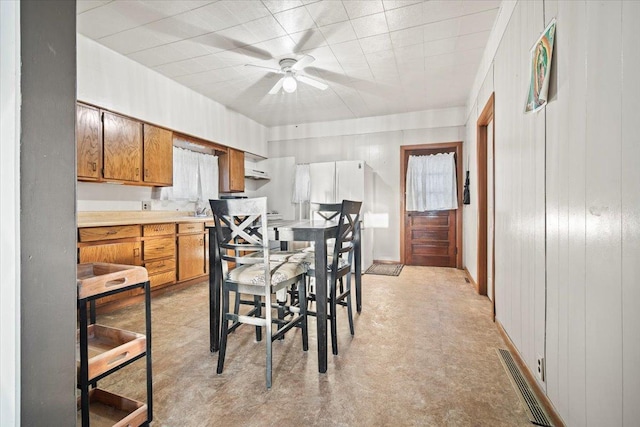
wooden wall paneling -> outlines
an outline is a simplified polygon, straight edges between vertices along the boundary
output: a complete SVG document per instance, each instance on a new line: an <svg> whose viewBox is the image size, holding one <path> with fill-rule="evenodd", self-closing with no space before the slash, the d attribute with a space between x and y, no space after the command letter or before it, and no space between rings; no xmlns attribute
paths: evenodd
<svg viewBox="0 0 640 427"><path fill-rule="evenodd" d="M568 395L568 408L564 410L561 398L558 402L558 410L568 425L587 425L586 414L586 385L585 381L586 367L586 287L586 187L585 178L587 174L586 163L586 107L587 101L586 88L587 76L583 65L586 60L587 27L586 22L586 7L584 2L560 2L559 6L558 19L567 16L572 18L572 25L565 25L562 34L556 41L559 46L559 55L554 58L558 60L558 85L562 84L567 93L558 98L557 102L563 102L562 108L568 112L564 126L568 133L566 141L569 161L567 166L569 183L568 194L568 214L569 218L568 231L568 264L571 270L567 290L567 343L559 342L558 353L566 352L567 366L567 390L562 390L563 384L553 371L549 372L548 382L558 381L558 393ZM569 58L563 52L571 52L578 54L577 59ZM566 327L548 323L547 330ZM563 369L562 364L558 363L559 369ZM558 306L566 306L561 301ZM552 350L547 346L547 354Z"/></svg>
<svg viewBox="0 0 640 427"><path fill-rule="evenodd" d="M640 144L638 144L638 123L640 123L640 82L637 78L640 74L640 33L637 26L640 21L640 2L622 2L622 26L623 66L622 72L624 89L622 93L622 158L622 277L622 319L623 343L622 365L624 374L623 387L623 426L632 426L640 420L640 405L638 401L640 394L640 313L638 307L640 296L640 237Z"/></svg>
<svg viewBox="0 0 640 427"><path fill-rule="evenodd" d="M587 208L586 237L586 280L586 355L587 421L589 425L622 425L622 329L620 312L622 312L621 289L621 115L622 36L620 23L622 18L621 1L615 2L587 2L587 57L591 63L601 66L590 66L587 77L586 120L586 204Z"/></svg>

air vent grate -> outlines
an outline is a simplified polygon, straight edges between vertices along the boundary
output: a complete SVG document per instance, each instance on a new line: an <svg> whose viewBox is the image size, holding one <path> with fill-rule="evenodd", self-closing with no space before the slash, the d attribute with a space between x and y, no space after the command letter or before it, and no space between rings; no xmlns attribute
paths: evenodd
<svg viewBox="0 0 640 427"><path fill-rule="evenodd" d="M536 425L548 427L554 427L533 391L508 350L502 349L496 349L501 362L528 415L531 422Z"/></svg>

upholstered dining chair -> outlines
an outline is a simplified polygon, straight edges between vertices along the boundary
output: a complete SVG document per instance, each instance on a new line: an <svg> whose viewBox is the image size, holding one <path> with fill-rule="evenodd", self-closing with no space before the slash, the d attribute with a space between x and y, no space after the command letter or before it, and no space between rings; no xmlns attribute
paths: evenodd
<svg viewBox="0 0 640 427"><path fill-rule="evenodd" d="M266 386L271 389L272 381L272 343L294 327L302 328L302 346L304 351L308 351L308 341L306 305L300 303L297 307L281 302L272 302L272 297L277 292L297 283L301 298L307 298L304 283L305 266L301 261L293 262L286 259L279 261L270 260L267 232L267 205L266 198L245 199L210 200L215 227L217 251L222 264L222 306L223 318L217 369L218 374L223 373L229 330L243 324L249 324L256 327L256 340L260 342L262 337L261 330L265 327L266 343ZM248 313L240 314L237 305L231 310L229 297L232 292L239 298L240 294L253 296L253 307ZM285 315L280 318L272 316L272 309L280 310ZM278 328L271 328L275 324Z"/></svg>
<svg viewBox="0 0 640 427"><path fill-rule="evenodd" d="M328 315L331 325L331 337L333 354L338 355L337 328L337 305L346 306L351 335L354 335L354 328L351 298L351 287L352 265L354 261L354 249L359 237L357 229L362 202L356 201L344 200L339 204L315 204L314 208L318 209L314 213L324 219L337 220L339 225L332 243L333 247L328 253L327 265L328 269L329 292L327 304L329 305ZM315 277L314 252L308 251L299 259L304 259L307 264L307 277ZM315 301L315 293L310 290L308 300ZM343 285L343 279L346 275L346 289ZM300 301L306 301L301 294ZM314 312L308 311L311 316ZM322 303L316 300L316 304Z"/></svg>

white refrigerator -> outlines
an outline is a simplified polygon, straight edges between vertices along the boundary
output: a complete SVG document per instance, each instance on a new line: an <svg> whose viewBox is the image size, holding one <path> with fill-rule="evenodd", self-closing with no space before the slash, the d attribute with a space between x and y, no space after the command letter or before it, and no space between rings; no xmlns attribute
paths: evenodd
<svg viewBox="0 0 640 427"><path fill-rule="evenodd" d="M369 216L373 200L373 171L364 161L338 161L332 162L310 163L310 203L339 203L344 199L363 202L360 215L361 225L361 248L362 260L361 265L363 273L373 262L373 229L367 227L365 218Z"/></svg>

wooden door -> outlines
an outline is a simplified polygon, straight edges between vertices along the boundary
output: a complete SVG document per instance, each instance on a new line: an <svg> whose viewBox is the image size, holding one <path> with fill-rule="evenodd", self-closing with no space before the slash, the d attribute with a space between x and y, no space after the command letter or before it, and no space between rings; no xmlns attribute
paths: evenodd
<svg viewBox="0 0 640 427"><path fill-rule="evenodd" d="M462 142L444 142L440 143L401 146L400 161L400 191L401 196L400 229L400 261L408 265L441 266L462 268L462 161ZM406 175L409 157L413 155L419 156L439 153L454 153L456 172L458 206L457 210L420 212L406 211Z"/></svg>
<svg viewBox="0 0 640 427"><path fill-rule="evenodd" d="M77 177L84 180L99 180L101 177L102 159L102 137L100 123L100 114L99 109L79 104L77 105L76 128L77 158Z"/></svg>
<svg viewBox="0 0 640 427"><path fill-rule="evenodd" d="M145 124L143 126L143 142L144 170L143 179L145 182L167 186L172 186L173 170L173 154L172 131Z"/></svg>
<svg viewBox="0 0 640 427"><path fill-rule="evenodd" d="M105 179L113 179L117 180L139 182L141 178L142 154L142 123L122 116L107 112L103 112L103 132L104 168L103 175Z"/></svg>
<svg viewBox="0 0 640 427"><path fill-rule="evenodd" d="M205 239L204 234L193 234L191 235L183 235L178 237L178 280L181 281L200 276L205 274Z"/></svg>
<svg viewBox="0 0 640 427"><path fill-rule="evenodd" d="M449 210L445 211L405 212L405 263L412 265L448 267L456 267L456 243L457 239L456 232L456 210Z"/></svg>

